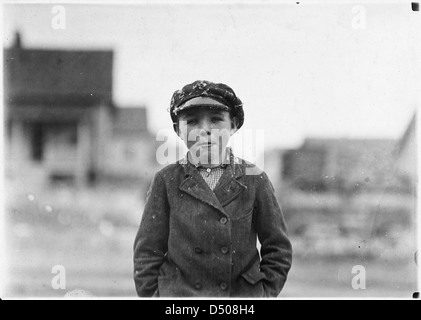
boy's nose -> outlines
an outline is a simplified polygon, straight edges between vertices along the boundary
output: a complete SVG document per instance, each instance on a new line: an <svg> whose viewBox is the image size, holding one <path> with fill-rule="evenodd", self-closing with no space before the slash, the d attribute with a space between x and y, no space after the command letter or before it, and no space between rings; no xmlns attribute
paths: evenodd
<svg viewBox="0 0 421 320"><path fill-rule="evenodd" d="M209 122L207 121L203 121L201 124L201 134L204 135L210 135L211 133L211 126Z"/></svg>

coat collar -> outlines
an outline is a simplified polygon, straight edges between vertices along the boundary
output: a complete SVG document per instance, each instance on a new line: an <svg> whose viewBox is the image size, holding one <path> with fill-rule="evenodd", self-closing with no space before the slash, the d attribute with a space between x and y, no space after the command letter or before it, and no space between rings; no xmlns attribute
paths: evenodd
<svg viewBox="0 0 421 320"><path fill-rule="evenodd" d="M240 160L231 154L230 163L226 168L217 185L214 191L211 190L194 165L184 159L178 162L184 168L185 178L180 185L180 190L205 203L217 209L226 216L227 214L223 208L240 195L241 193L248 188L241 182L245 169Z"/></svg>

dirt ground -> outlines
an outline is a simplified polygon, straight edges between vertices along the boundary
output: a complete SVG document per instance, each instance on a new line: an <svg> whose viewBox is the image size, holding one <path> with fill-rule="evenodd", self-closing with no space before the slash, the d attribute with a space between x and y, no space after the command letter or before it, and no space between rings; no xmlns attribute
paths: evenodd
<svg viewBox="0 0 421 320"><path fill-rule="evenodd" d="M42 225L35 226L23 223L19 223L10 226L7 230L9 265L6 289L6 297L62 297L66 295L106 297L136 297L132 276L132 247L137 227L115 227L111 224L101 224L97 227L59 228ZM402 256L391 260L390 255L364 259L360 257L317 257L317 255L294 256L293 265L288 280L280 297L289 298L364 297L374 297L411 298L417 287L417 268L412 255ZM365 289L353 290L352 283L356 273L352 273L355 265L363 265L366 275ZM56 275L53 271L54 266L63 266L65 271L65 288L53 289L53 283Z"/></svg>

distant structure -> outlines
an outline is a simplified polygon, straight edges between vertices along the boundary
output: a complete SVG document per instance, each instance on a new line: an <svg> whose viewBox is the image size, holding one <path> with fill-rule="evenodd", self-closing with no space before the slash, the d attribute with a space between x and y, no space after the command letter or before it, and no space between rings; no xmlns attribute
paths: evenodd
<svg viewBox="0 0 421 320"><path fill-rule="evenodd" d="M400 178L406 181L410 184L414 185L418 181L417 162L416 158L417 154L416 133L416 124L417 114L414 114L411 120L402 137L397 144L395 152L396 158L397 168L398 174Z"/></svg>
<svg viewBox="0 0 421 320"><path fill-rule="evenodd" d="M70 181L80 186L98 183L109 180L135 181L148 180L155 165L155 147L154 138L147 129L147 116L145 108L118 108L114 105L112 93L113 65L113 51L81 51L26 49L22 47L20 35L17 34L15 44L10 48L4 50L5 116L7 134L6 175L12 179L20 177L41 182L50 181Z"/></svg>
<svg viewBox="0 0 421 320"><path fill-rule="evenodd" d="M323 139L307 138L299 149L273 151L270 155L265 157L270 164L270 171L276 172L278 181L274 183L280 186L298 188L304 191L316 191L320 192L327 191L352 192L361 188L372 189L388 188L395 185L394 166L394 158L393 153L396 144L396 140L368 139Z"/></svg>

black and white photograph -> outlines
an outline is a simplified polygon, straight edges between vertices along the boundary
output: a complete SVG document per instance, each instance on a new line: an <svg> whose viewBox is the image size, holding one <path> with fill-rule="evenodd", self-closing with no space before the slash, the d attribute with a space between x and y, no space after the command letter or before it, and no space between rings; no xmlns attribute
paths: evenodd
<svg viewBox="0 0 421 320"><path fill-rule="evenodd" d="M167 301L164 314L186 315L254 313L253 300L326 299L419 299L420 206L418 181L421 98L421 15L418 2L377 0L359 1L302 0L113 1L109 0L76 1L2 1L0 14L2 42L1 67L2 141L0 291L2 299L131 299ZM197 299L248 299L245 306L216 303L205 310L180 307L170 301Z"/></svg>

